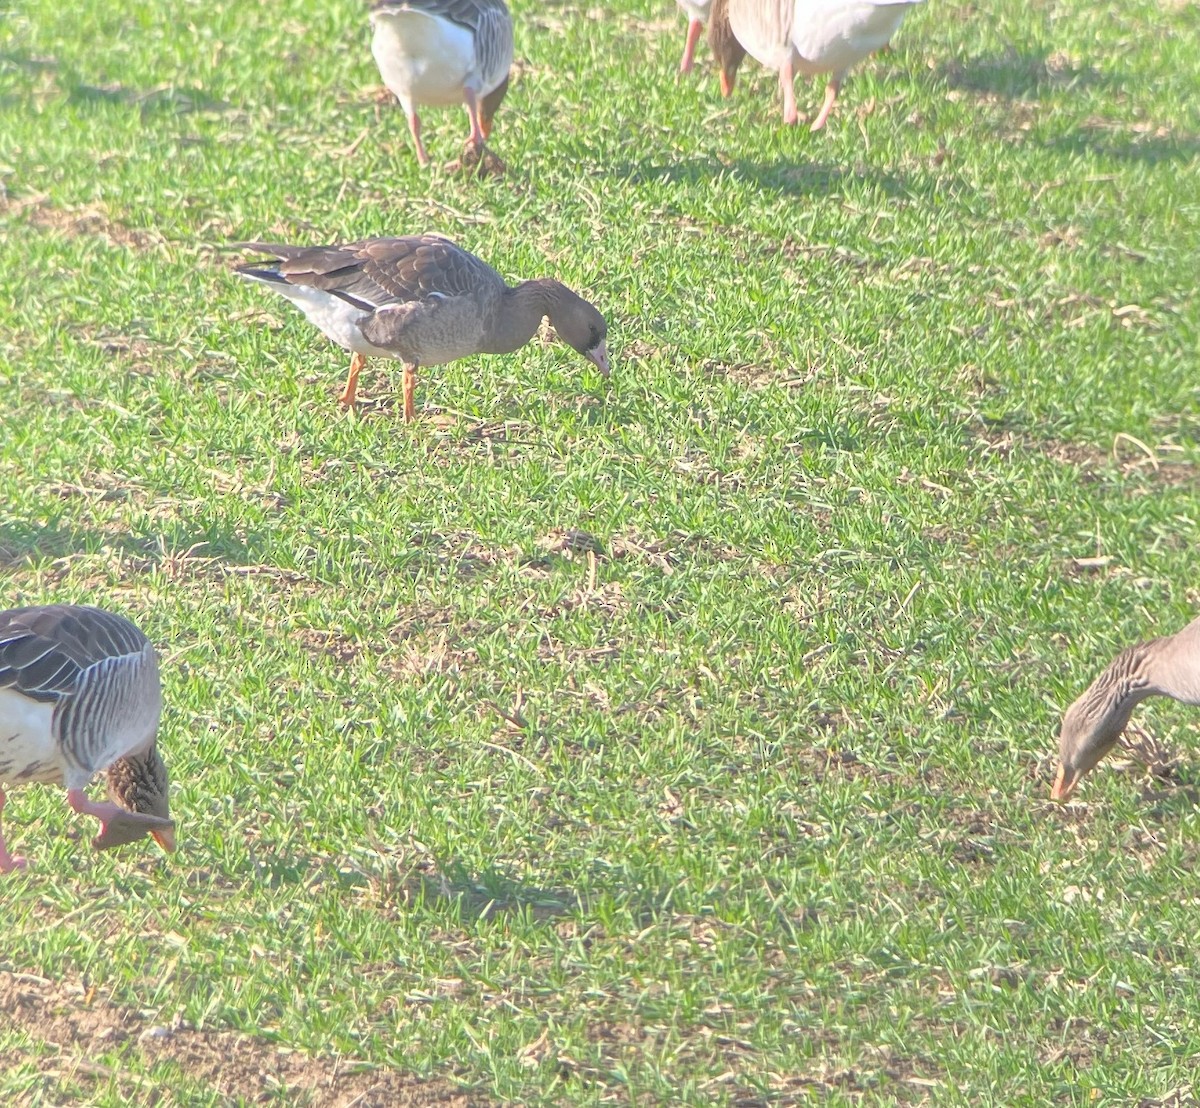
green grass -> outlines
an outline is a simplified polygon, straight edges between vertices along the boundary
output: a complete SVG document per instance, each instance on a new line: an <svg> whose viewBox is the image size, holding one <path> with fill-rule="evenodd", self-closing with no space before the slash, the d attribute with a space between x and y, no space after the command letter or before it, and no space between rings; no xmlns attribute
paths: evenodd
<svg viewBox="0 0 1200 1108"><path fill-rule="evenodd" d="M36 868L0 881L0 967L86 988L147 1020L427 1077L429 1090L534 1103L1128 1104L1190 1086L1200 1053L1194 884L1200 823L1196 713L1151 703L1139 718L1184 757L1175 781L1150 783L1111 758L1065 811L1048 803L1058 713L1122 644L1178 628L1197 610L1200 478L1197 263L1200 252L1199 8L1175 3L929 3L910 16L889 53L852 72L826 134L783 130L773 79L751 65L730 103L709 72L674 81L685 22L666 0L515 6L520 70L493 135L508 176L474 181L418 171L399 109L378 106L362 5L339 2L74 4L29 0L0 19L0 565L4 604L90 600L133 615L161 648L168 708L162 726L182 850L167 860L148 845L99 857L55 788L13 790L3 826ZM607 312L615 370L609 383L558 343L423 373L418 425L398 420L399 369L372 362L357 419L335 405L347 360L287 305L229 275L226 243L251 238L318 241L439 229L514 277L554 273ZM190 1104L250 1102L252 1093L125 1039L61 1045L95 1064L75 1071L28 1026L0 1015L4 1102L125 1104L149 1083ZM466 117L430 110L424 131L436 164L459 153ZM595 567L556 540L574 527L600 539ZM802 110L819 106L817 82L798 89Z"/></svg>

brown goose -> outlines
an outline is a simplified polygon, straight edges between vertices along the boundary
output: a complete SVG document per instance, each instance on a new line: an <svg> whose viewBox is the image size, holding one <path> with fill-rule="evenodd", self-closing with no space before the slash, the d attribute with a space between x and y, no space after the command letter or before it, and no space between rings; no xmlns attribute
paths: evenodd
<svg viewBox="0 0 1200 1108"><path fill-rule="evenodd" d="M1190 705L1200 705L1200 619L1196 619L1174 635L1135 645L1121 652L1064 714L1060 734L1060 765L1052 790L1053 800L1066 801L1085 774L1114 747L1129 721L1136 704L1150 696L1163 695Z"/></svg>
<svg viewBox="0 0 1200 1108"><path fill-rule="evenodd" d="M154 648L144 634L125 618L90 606L53 605L0 611L0 785L39 782L63 784L73 811L100 819L102 829L92 844L101 850L131 842L149 833L167 850L174 850L174 825L168 813L167 773L155 743L162 701ZM93 776L106 769L110 802L90 801L84 789ZM25 866L26 859L10 855L0 831L0 873ZM0 812L6 800L0 789Z"/></svg>
<svg viewBox="0 0 1200 1108"><path fill-rule="evenodd" d="M439 365L480 353L508 354L530 341L544 317L549 319L560 338L607 374L606 321L595 307L555 279L533 279L510 288L496 270L444 237L430 233L396 238L378 238L345 245L307 247L260 243L245 244L248 248L270 256L274 261L236 265L238 274L264 283L296 304L327 337L353 353L341 404L351 406L356 401L358 376L368 356L389 357L403 362L404 422L414 419L415 373L418 367Z"/></svg>
<svg viewBox="0 0 1200 1108"><path fill-rule="evenodd" d="M910 7L924 0L714 0L708 35L721 68L722 93L731 94L738 65L747 52L767 68L777 70L783 99L783 123L794 126L799 120L794 91L795 75L829 74L824 102L810 129L815 132L824 127L848 70L869 54L888 45ZM719 39L727 27L742 49L722 55Z"/></svg>
<svg viewBox="0 0 1200 1108"><path fill-rule="evenodd" d="M405 110L420 166L428 166L429 158L421 139L417 105L446 106L464 102L469 118L468 153L481 154L495 114L507 91L513 56L513 30L511 16L504 0L376 0L369 13L373 29L372 51L382 78Z"/></svg>

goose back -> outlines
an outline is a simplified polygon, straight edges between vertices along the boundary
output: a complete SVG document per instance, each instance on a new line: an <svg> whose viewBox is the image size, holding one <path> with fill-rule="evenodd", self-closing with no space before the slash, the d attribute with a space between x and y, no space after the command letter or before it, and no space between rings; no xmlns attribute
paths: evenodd
<svg viewBox="0 0 1200 1108"><path fill-rule="evenodd" d="M69 789L84 787L94 774L118 759L147 750L155 740L161 709L161 690L154 648L144 634L125 618L90 606L55 605L0 611L0 782L40 781L62 783Z"/></svg>
<svg viewBox="0 0 1200 1108"><path fill-rule="evenodd" d="M430 234L374 239L340 246L296 247L283 244L250 243L247 247L275 257L275 263L238 265L239 274L264 281L297 304L326 335L347 348L368 355L385 356L422 366L439 365L480 352L497 323L497 315L508 286L499 273L480 259L440 235Z"/></svg>

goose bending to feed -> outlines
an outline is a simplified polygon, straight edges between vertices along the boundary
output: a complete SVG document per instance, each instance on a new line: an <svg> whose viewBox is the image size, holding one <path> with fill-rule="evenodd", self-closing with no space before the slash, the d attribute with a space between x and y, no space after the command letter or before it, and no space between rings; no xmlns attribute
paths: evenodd
<svg viewBox="0 0 1200 1108"><path fill-rule="evenodd" d="M358 376L368 356L388 357L403 362L404 420L410 423L415 416L415 375L417 368L440 365L479 353L504 354L515 351L530 341L543 318L548 318L560 338L608 376L605 319L595 307L555 279L531 279L510 287L495 269L441 235L429 234L371 239L345 245L307 247L260 243L245 244L248 248L270 256L273 261L236 265L240 275L263 282L295 303L326 336L353 353L341 404L351 407L356 401Z"/></svg>
<svg viewBox="0 0 1200 1108"><path fill-rule="evenodd" d="M1060 762L1051 797L1059 802L1068 799L1080 780L1114 747L1129 721L1136 704L1149 697L1160 694L1190 705L1200 705L1200 619L1196 619L1174 635L1134 645L1121 652L1064 714L1060 734Z"/></svg>
<svg viewBox="0 0 1200 1108"><path fill-rule="evenodd" d="M166 851L175 849L173 825L168 813L167 773L156 742L161 706L160 684L154 648L144 634L124 617L93 607L70 605L55 605L0 611L0 786L36 782L64 784L73 811L100 819L101 831L92 843L98 850L116 847L150 833ZM89 800L84 788L96 773L107 770L108 803ZM0 829L0 873L24 867L27 860L9 853ZM6 798L0 788L0 811Z"/></svg>
<svg viewBox="0 0 1200 1108"><path fill-rule="evenodd" d="M445 106L464 102L471 125L466 151L480 157L496 111L507 92L513 57L513 32L511 16L505 0L376 0L369 13L373 30L372 51L384 83L399 101L405 112L421 167L429 165L429 158L421 139L417 105Z"/></svg>
<svg viewBox="0 0 1200 1108"><path fill-rule="evenodd" d="M678 5L688 17L688 28L685 43L685 48L679 68L679 74L689 74L693 67L696 48L712 6L712 0L677 0Z"/></svg>
<svg viewBox="0 0 1200 1108"><path fill-rule="evenodd" d="M810 127L813 132L824 127L849 69L869 54L888 45L910 7L924 0L714 0L708 36L721 68L722 92L728 96L734 87L737 67L746 52L766 67L778 71L783 101L784 124L793 125L799 120L794 91L794 76L829 74L823 105ZM732 35L741 50L722 50L721 35Z"/></svg>

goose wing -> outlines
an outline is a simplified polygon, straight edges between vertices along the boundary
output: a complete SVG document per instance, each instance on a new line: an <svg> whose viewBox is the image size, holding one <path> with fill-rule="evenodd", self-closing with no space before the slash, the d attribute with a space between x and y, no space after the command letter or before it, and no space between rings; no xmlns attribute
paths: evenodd
<svg viewBox="0 0 1200 1108"><path fill-rule="evenodd" d="M143 655L149 644L146 636L124 617L92 607L69 605L53 605L0 611L0 688L12 688L35 701L54 702L68 697L76 691L84 674L95 666L110 660Z"/></svg>
<svg viewBox="0 0 1200 1108"><path fill-rule="evenodd" d="M480 290L505 285L499 274L480 259L440 235L430 234L372 239L346 245L317 247L297 247L280 244L250 243L246 247L274 257L277 261L266 266L250 263L235 268L246 275L326 291L366 311L438 297L444 298L478 294Z"/></svg>

